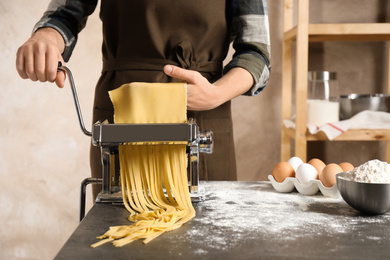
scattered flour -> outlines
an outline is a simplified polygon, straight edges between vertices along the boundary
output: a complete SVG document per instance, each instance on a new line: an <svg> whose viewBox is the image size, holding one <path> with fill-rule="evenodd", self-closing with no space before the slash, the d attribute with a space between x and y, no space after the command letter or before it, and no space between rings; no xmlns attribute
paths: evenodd
<svg viewBox="0 0 390 260"><path fill-rule="evenodd" d="M375 159L376 160L371 160L357 167L353 170L349 172L347 176L350 180L358 182L371 183L390 183L390 166L388 163Z"/></svg>
<svg viewBox="0 0 390 260"><path fill-rule="evenodd" d="M274 245L289 241L294 241L298 238L311 240L316 237L328 236L332 237L339 236L348 237L348 235L357 231L364 225L387 225L390 221L390 214L386 214L379 217L368 217L359 215L340 198L336 199L320 195L310 196L305 196L296 192L288 193L280 193L274 190L270 183L211 182L205 182L206 200L197 204L197 215L192 221L188 223L189 229L182 235L184 240L190 240L199 256L215 250L229 251L240 246L242 242L250 240L261 242L261 240L273 241ZM373 233L361 235L361 239L373 239L377 236ZM390 243L390 235L381 238Z"/></svg>

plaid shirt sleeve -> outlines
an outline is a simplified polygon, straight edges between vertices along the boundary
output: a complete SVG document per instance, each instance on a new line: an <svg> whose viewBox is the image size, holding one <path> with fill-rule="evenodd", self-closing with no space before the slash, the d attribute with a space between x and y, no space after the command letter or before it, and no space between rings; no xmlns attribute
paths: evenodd
<svg viewBox="0 0 390 260"><path fill-rule="evenodd" d="M92 14L96 7L98 0L52 0L49 5L47 10L43 16L40 20L34 27L33 32L41 28L46 27L50 27L55 29L61 34L64 39L65 43L65 49L62 55L65 61L68 61L71 55L77 41L77 36L80 31L85 27L87 21L87 17Z"/></svg>
<svg viewBox="0 0 390 260"><path fill-rule="evenodd" d="M240 67L246 69L251 73L255 81L255 82L251 89L243 95L253 96L260 93L264 88L268 82L270 75L271 68L270 63L270 42L268 16L267 4L267 0L231 0L232 7L232 28L233 48L236 50L232 60L224 67L224 73L227 73L231 68Z"/></svg>

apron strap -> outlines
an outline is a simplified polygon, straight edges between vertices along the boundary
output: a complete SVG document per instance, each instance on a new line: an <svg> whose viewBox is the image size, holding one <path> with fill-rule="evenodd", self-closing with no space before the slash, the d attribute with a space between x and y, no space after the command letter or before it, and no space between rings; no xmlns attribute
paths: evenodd
<svg viewBox="0 0 390 260"><path fill-rule="evenodd" d="M168 64L178 66L187 69L201 72L216 73L222 73L223 62L217 61L204 61L198 62L194 60L191 44L187 41L182 41L176 46L174 55L177 61L166 59L139 59L117 58L109 59L103 61L103 72L109 71L130 70L162 71L164 66Z"/></svg>

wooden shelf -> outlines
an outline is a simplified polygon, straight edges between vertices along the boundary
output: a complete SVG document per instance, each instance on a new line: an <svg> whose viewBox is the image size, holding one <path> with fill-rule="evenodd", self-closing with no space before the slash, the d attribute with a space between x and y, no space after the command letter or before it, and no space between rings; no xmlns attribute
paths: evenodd
<svg viewBox="0 0 390 260"><path fill-rule="evenodd" d="M333 139L333 141L390 141L390 129L351 129L338 136L337 138ZM325 134L322 131L314 135L306 131L306 135L305 137L307 141L329 141ZM285 133L291 138L295 138L296 133L294 129L283 126Z"/></svg>
<svg viewBox="0 0 390 260"><path fill-rule="evenodd" d="M338 41L390 41L390 25L387 23L363 23L347 24L308 24L308 35L310 43L311 42ZM297 36L297 26L295 26L284 33L284 41L295 41Z"/></svg>
<svg viewBox="0 0 390 260"><path fill-rule="evenodd" d="M309 42L342 41L358 41L362 42L373 41L382 41L387 42L387 50L384 56L387 60L387 68L385 68L387 76L387 93L390 93L390 23L343 23L309 24L309 4L310 0L283 0L283 18L282 89L282 114L281 157L281 161L287 161L291 155L292 141L294 138L294 153L305 162L307 155L307 141L324 141L328 140L324 133L313 135L309 134L306 127L307 119L306 111L308 70ZM334 139L336 141L386 141L386 161L390 163L390 129L383 130L361 129L359 130L349 130ZM288 120L292 117L293 95L293 80L295 80L295 129L286 128L283 123L284 120ZM297 8L296 20L296 25L293 24L293 20L294 4ZM293 66L293 53L295 53L295 63ZM293 45L294 40L297 43Z"/></svg>

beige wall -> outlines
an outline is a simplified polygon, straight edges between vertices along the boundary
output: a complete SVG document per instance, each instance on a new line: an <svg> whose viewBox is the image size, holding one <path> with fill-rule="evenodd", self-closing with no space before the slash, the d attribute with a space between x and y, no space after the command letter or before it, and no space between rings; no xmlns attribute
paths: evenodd
<svg viewBox="0 0 390 260"><path fill-rule="evenodd" d="M76 227L78 223L79 195L79 187L82 180L89 176L89 167L88 154L90 140L80 130L70 88L60 89L51 84L21 80L15 69L15 56L17 48L28 38L34 25L48 5L49 0L36 0L32 5L30 1L20 0L0 2L1 37L0 46L1 57L0 82L1 91L0 99L0 220L2 224L0 230L0 259L52 259ZM86 30L80 37L78 46L68 66L72 69L75 79L86 123L90 126L91 118L92 95L97 76L101 69L100 44L100 25L96 12Z"/></svg>
<svg viewBox="0 0 390 260"><path fill-rule="evenodd" d="M48 0L35 0L32 6L28 0L0 1L1 38L0 43L1 58L0 79L1 94L0 99L0 221L0 259L52 259L78 224L79 189L80 181L89 176L88 155L89 139L81 133L78 123L69 87L61 90L51 84L26 81L19 78L14 67L15 54L18 46L26 40L33 25L47 6ZM271 0L269 4L272 50L272 75L268 87L258 97L239 97L233 102L236 147L240 180L265 180L280 157L281 56L282 18L282 0ZM345 92L373 93L384 90L384 67L385 45L381 43L328 43L311 45L310 68L314 70L330 70L338 72L340 85ZM100 25L96 11L80 36L78 45L71 60L68 65L73 71L86 124L90 125L93 89L101 68L100 45ZM335 0L311 0L314 22L372 22L385 20L387 4L385 0L366 1L362 0L339 1ZM336 162L348 160L355 164L360 164L371 158L383 159L384 144L363 142L343 143L342 142L309 144L309 157L318 156L328 162ZM92 203L88 200L88 209Z"/></svg>

